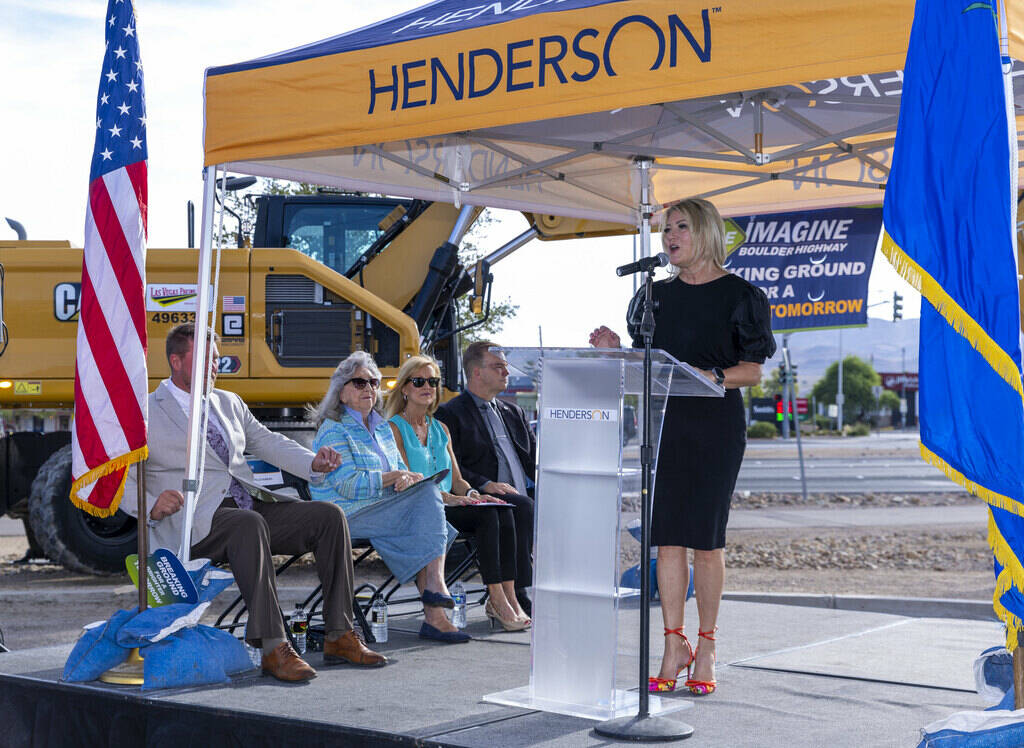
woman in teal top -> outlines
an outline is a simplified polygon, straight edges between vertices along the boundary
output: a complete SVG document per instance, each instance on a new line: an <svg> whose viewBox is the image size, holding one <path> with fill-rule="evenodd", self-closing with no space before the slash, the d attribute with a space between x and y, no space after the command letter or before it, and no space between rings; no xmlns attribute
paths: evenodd
<svg viewBox="0 0 1024 748"><path fill-rule="evenodd" d="M446 522L439 486L432 482L419 482L423 476L406 468L388 424L375 410L379 397L380 373L369 353L358 351L346 358L336 369L327 392L313 414L318 429L313 443L318 446L330 445L342 456L341 464L319 484L309 487L314 500L330 501L339 505L344 511L352 537L367 538L401 584L415 578L424 604L424 621L419 637L450 643L466 642L472 637L457 629L447 618L443 608L452 608L454 603L445 585L443 574L445 553L458 532Z"/></svg>
<svg viewBox="0 0 1024 748"><path fill-rule="evenodd" d="M447 427L432 415L440 401L440 372L435 360L426 356L415 356L406 361L400 369L395 387L389 393L385 409L399 450L410 469L428 476L446 469L450 471L440 485L447 521L461 532L473 535L478 554L480 571L489 595L486 612L493 625L500 624L506 631L519 631L529 627L530 621L518 603L515 593L516 545L515 523L511 506L499 498L478 494L461 476L451 445Z"/></svg>

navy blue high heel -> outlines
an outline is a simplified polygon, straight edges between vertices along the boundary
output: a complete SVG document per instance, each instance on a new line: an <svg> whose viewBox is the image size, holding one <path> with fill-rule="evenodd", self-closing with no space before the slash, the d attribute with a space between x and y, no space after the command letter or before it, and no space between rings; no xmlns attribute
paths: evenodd
<svg viewBox="0 0 1024 748"><path fill-rule="evenodd" d="M443 631L424 621L418 634L420 638L438 641L449 644L469 642L472 638L470 635L462 631Z"/></svg>
<svg viewBox="0 0 1024 748"><path fill-rule="evenodd" d="M449 609L454 609L455 604L453 598L449 596L426 589L422 592L421 599L424 605Z"/></svg>

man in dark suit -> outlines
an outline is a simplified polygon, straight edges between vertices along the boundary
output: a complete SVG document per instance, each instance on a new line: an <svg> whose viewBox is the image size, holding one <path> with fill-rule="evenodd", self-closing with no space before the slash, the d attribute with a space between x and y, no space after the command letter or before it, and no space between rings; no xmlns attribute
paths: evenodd
<svg viewBox="0 0 1024 748"><path fill-rule="evenodd" d="M449 428L453 448L462 476L476 489L483 493L497 496L514 505L517 548L517 570L516 577L517 597L527 615L531 613L531 604L524 590L532 583L533 501L531 497L536 469L536 441L523 410L516 405L497 399L497 395L507 388L509 372L503 353L490 351L497 345L489 341L476 341L469 346L462 357L468 390L440 407L435 416Z"/></svg>
<svg viewBox="0 0 1024 748"><path fill-rule="evenodd" d="M262 671L284 681L304 681L316 676L316 671L300 658L288 642L280 613L272 555L313 552L323 587L326 636L324 664L348 663L364 666L381 666L387 658L367 648L353 628L353 571L349 531L343 511L332 503L302 501L258 487L244 456L247 451L287 471L315 482L340 465L340 454L325 446L316 454L281 434L271 432L258 422L238 395L212 388L218 357L215 340L210 341L213 348L204 477L192 520L190 558L208 557L215 563L228 562L249 612L246 639L263 649ZM184 498L180 490L185 474L189 398L192 387L194 324L185 323L170 329L165 348L172 375L149 396L148 444L150 455L144 465L151 546L177 550L182 539ZM125 495L135 495L135 471L131 471ZM135 516L135 502L124 502L123 509Z"/></svg>

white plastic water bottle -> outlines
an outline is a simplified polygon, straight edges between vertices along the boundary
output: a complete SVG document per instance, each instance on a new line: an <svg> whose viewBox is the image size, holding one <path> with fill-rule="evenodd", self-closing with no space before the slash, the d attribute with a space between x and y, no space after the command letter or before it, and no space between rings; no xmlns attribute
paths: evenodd
<svg viewBox="0 0 1024 748"><path fill-rule="evenodd" d="M307 633L308 619L306 613L301 605L296 605L295 609L291 615L290 620L291 631L297 653L301 655L306 652L307 644Z"/></svg>
<svg viewBox="0 0 1024 748"><path fill-rule="evenodd" d="M371 632L377 643L386 643L388 640L388 626L387 622L388 614L388 609L386 601L381 597L378 596L374 601L371 607L371 614L370 618Z"/></svg>
<svg viewBox="0 0 1024 748"><path fill-rule="evenodd" d="M466 627L467 620L466 615L466 601L467 597L465 588L461 581L457 581L449 590L454 601L454 607L452 617L452 622L457 628L462 629Z"/></svg>
<svg viewBox="0 0 1024 748"><path fill-rule="evenodd" d="M258 669L262 667L262 654L261 650L251 645L247 639L247 625L243 631L243 644L247 654L254 668Z"/></svg>

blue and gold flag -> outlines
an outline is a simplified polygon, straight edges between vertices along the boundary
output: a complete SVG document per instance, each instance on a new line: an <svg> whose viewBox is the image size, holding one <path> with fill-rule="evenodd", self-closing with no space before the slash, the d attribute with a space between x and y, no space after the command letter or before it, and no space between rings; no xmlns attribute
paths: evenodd
<svg viewBox="0 0 1024 748"><path fill-rule="evenodd" d="M1021 376L1021 333L1015 238L1017 147L1009 80L1009 57L1000 49L999 16L996 0L918 0L907 54L897 137L884 203L882 249L897 271L922 294L919 358L921 450L924 459L990 504L989 541L995 557L996 587L993 607L1008 627L1007 647L1014 649L1024 616L1024 397Z"/></svg>

